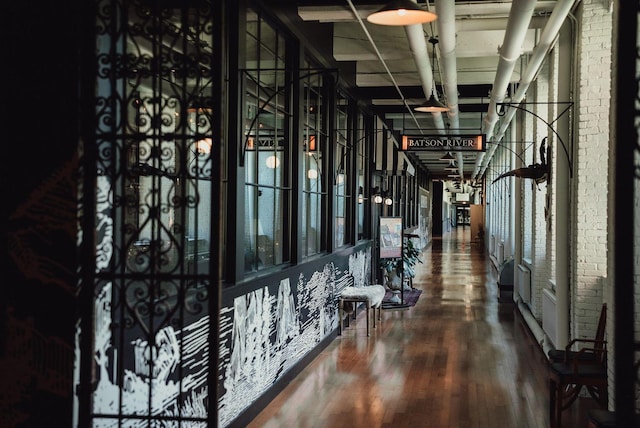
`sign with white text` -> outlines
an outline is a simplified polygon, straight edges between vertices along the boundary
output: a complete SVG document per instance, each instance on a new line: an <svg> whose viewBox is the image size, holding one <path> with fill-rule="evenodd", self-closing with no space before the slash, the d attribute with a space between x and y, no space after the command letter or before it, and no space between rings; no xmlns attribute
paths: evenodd
<svg viewBox="0 0 640 428"><path fill-rule="evenodd" d="M403 135L400 150L405 151L486 151L486 137L483 133L476 135L453 135L449 136L437 135L423 135L417 136Z"/></svg>

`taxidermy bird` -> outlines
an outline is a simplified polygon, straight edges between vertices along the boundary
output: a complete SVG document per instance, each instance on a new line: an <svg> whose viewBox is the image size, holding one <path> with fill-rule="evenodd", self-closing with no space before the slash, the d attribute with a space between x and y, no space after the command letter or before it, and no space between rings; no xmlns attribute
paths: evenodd
<svg viewBox="0 0 640 428"><path fill-rule="evenodd" d="M526 167L518 168L504 173L498 176L492 183L492 184L502 178L513 176L521 178L525 178L534 180L536 184L544 183L547 180L549 172L549 166L547 163L547 155L551 155L547 152L546 143L547 137L545 137L542 142L540 148L540 156L541 162L530 165Z"/></svg>

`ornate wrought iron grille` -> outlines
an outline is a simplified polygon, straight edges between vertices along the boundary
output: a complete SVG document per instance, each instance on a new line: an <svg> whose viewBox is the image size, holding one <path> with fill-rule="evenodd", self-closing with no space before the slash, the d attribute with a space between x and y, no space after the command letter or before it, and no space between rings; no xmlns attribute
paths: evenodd
<svg viewBox="0 0 640 428"><path fill-rule="evenodd" d="M84 363L79 373L78 426L111 427L186 427L207 426L215 417L215 386L209 390L211 375L211 328L211 305L214 268L216 211L216 146L215 108L213 100L219 88L214 79L219 62L214 46L217 33L210 0L96 0L95 128L91 147L86 147L85 174L95 176L93 203L84 220L84 238L93 240L94 270L83 281L93 284L91 323L82 323L81 336L92 323L91 361L83 355L78 358ZM86 340L80 348L88 353Z"/></svg>

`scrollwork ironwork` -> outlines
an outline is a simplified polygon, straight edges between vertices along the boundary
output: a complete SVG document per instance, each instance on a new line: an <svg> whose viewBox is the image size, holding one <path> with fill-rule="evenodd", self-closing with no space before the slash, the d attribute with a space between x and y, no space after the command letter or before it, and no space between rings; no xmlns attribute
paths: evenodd
<svg viewBox="0 0 640 428"><path fill-rule="evenodd" d="M524 103L526 102L514 103L507 102L501 103L497 103L496 107L498 110L497 112L499 116L504 116L507 112L499 109L500 106L504 106L521 110L532 115L544 123L551 132L553 133L563 149L568 163L569 173L569 177L573 177L573 159L571 155L571 152L561 137L552 125L571 109L574 103L570 101L565 102L552 102L544 103L546 102ZM536 105L534 104L555 105L564 105L565 107L552 122L548 122L543 118L534 112L523 106L530 105Z"/></svg>
<svg viewBox="0 0 640 428"><path fill-rule="evenodd" d="M182 342L210 325L199 320L207 319L209 306L210 193L214 160L211 151L214 128L212 115L213 93L219 90L212 81L219 59L214 57L212 1L196 0L182 3L141 0L96 0L96 93L95 100L96 146L93 151L98 181L95 224L100 236L96 251L99 268L95 275L96 326L94 351L99 380L92 399L94 424L109 424L108 420L143 420L155 427L187 417L196 426L206 419L206 409L191 409L190 397L206 395L204 370L189 371L195 354L203 350L188 350ZM101 395L114 393L123 397L120 404ZM195 239L199 243L197 255L189 249ZM192 323L199 321L198 327L188 328Z"/></svg>

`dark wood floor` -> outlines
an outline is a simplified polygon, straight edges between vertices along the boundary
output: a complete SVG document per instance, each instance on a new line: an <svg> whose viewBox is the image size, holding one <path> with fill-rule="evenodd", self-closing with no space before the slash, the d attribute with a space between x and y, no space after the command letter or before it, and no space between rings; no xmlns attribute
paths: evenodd
<svg viewBox="0 0 640 428"><path fill-rule="evenodd" d="M408 310L383 310L381 323L367 338L364 312L339 336L256 417L249 427L273 427L364 428L387 427L477 428L549 428L545 356L532 340L524 323L512 304L497 301L497 273L480 245L471 242L469 228L458 227L425 249L413 286L424 291L416 305ZM584 401L565 411L563 427L587 427L585 415L591 403Z"/></svg>

